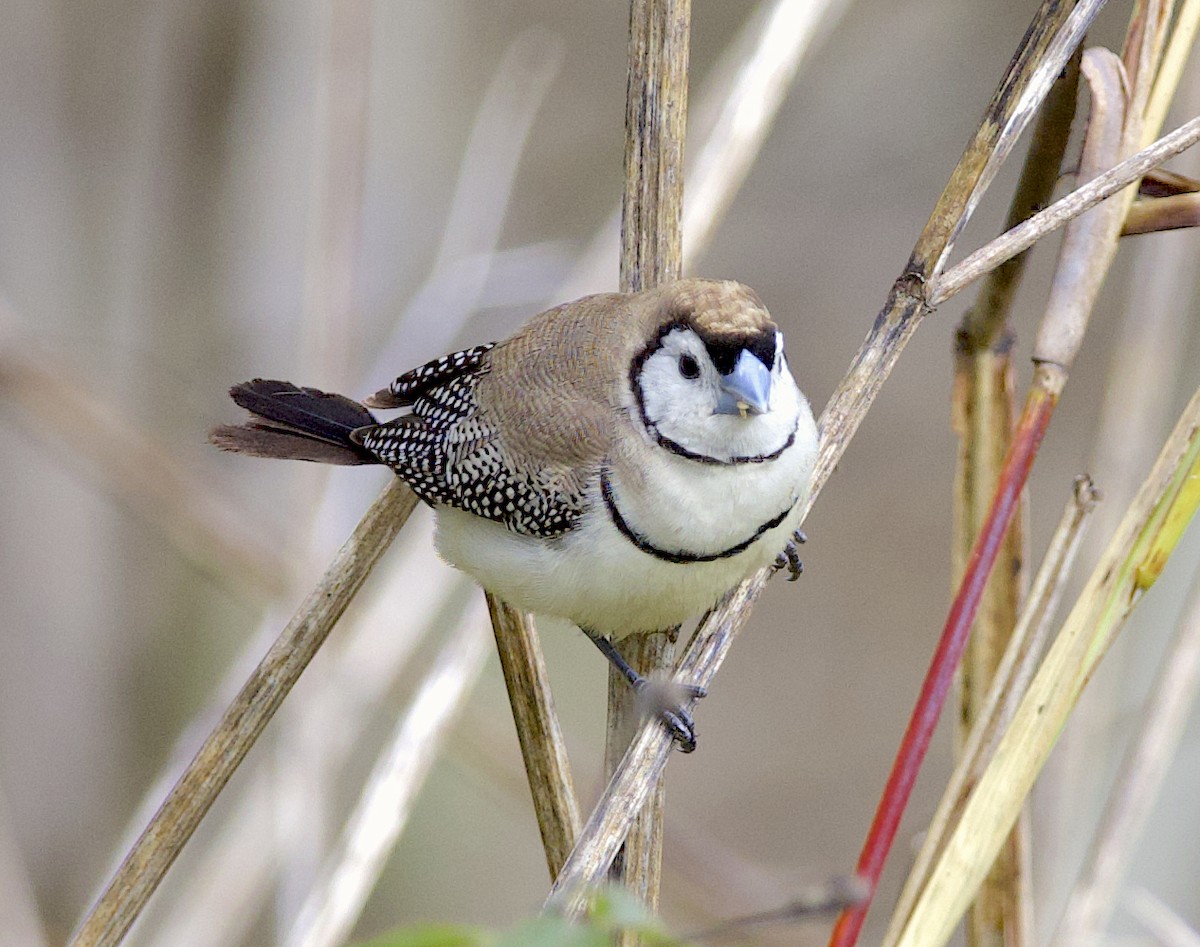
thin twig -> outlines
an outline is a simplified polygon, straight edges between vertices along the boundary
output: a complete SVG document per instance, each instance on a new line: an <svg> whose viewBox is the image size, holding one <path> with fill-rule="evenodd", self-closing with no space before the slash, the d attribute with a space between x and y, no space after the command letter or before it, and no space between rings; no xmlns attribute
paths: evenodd
<svg viewBox="0 0 1200 947"><path fill-rule="evenodd" d="M1085 184L1028 220L987 244L944 273L928 294L930 305L939 305L994 267L1031 246L1038 240L1102 201L1121 191L1148 171L1200 141L1200 117L1197 117Z"/></svg>
<svg viewBox="0 0 1200 947"><path fill-rule="evenodd" d="M341 840L320 880L313 887L284 943L288 947L333 947L344 942L351 932L387 858L409 818L416 795L435 760L445 731L453 724L487 659L487 640L481 616L474 608L442 649L367 780L357 805L343 831Z"/></svg>
<svg viewBox="0 0 1200 947"><path fill-rule="evenodd" d="M416 496L398 480L393 480L373 504L254 672L173 788L71 940L73 947L105 947L119 943L210 806L332 629L341 614L416 505Z"/></svg>

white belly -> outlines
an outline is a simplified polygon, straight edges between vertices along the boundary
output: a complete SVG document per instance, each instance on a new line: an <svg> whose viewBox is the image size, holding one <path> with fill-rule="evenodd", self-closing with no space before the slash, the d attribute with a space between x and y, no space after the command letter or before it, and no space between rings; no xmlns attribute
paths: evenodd
<svg viewBox="0 0 1200 947"><path fill-rule="evenodd" d="M645 550L618 529L596 483L591 486L588 513L577 527L558 539L544 540L515 533L498 524L450 507L437 508L437 547L442 557L515 606L535 612L567 618L584 629L611 637L669 628L704 612L743 578L774 560L799 524L811 469L815 431L772 463L731 466L700 465L664 452L638 485L626 485L614 477L611 494L630 531L660 552L712 556L754 539L744 550L707 561L673 562ZM755 537L758 528L782 514L782 520Z"/></svg>

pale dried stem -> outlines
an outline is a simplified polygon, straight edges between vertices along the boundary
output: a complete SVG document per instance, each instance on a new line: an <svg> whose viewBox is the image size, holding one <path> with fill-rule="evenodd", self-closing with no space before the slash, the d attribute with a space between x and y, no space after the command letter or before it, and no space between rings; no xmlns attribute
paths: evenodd
<svg viewBox="0 0 1200 947"><path fill-rule="evenodd" d="M474 608L437 656L432 667L373 768L338 845L321 876L308 895L291 931L283 942L286 947L334 947L348 939L386 861L409 818L417 794L437 756L449 727L453 724L486 662L487 642L481 615Z"/></svg>
<svg viewBox="0 0 1200 947"><path fill-rule="evenodd" d="M1200 141L1200 116L1189 121L1151 145L1080 187L1047 208L970 255L960 263L948 269L931 288L928 297L930 305L939 305L989 271L1107 198L1121 191L1150 170Z"/></svg>
<svg viewBox="0 0 1200 947"><path fill-rule="evenodd" d="M541 648L532 616L508 606L491 593L486 593L486 600L515 723L551 881L556 877L572 847L580 827L578 803Z"/></svg>
<svg viewBox="0 0 1200 947"><path fill-rule="evenodd" d="M97 947L119 943L182 848L362 584L416 505L416 496L397 479L381 493L249 679L171 791L71 940L73 947Z"/></svg>
<svg viewBox="0 0 1200 947"><path fill-rule="evenodd" d="M1050 363L1069 370L1082 342L1098 294L1116 250L1125 207L1114 199L1073 220L1067 225L1057 261L1044 316L1039 326L1032 357L1035 363ZM1079 177L1090 181L1115 163L1121 157L1123 134L1126 123L1126 103L1120 59L1101 47L1085 51L1081 68L1091 93L1091 104L1080 162Z"/></svg>
<svg viewBox="0 0 1200 947"><path fill-rule="evenodd" d="M1061 595L1074 563L1084 526L1098 499L1090 480L1082 476L1076 480L1074 492L1061 517L1017 623L975 716L975 721L968 735L896 905L882 942L883 947L894 945L930 872L961 812L967 794L990 759L998 741L1039 660Z"/></svg>
<svg viewBox="0 0 1200 947"><path fill-rule="evenodd" d="M1037 106L1022 94L1031 88L1046 92L1101 3L1085 1L1068 11L1054 2L1043 3L1019 53L986 112L977 135L964 154L946 189L956 195L943 197L917 245L904 275L896 282L882 311L820 419L821 442L806 511L811 507L907 343L929 308L920 292L922 283L934 275L956 225L943 210L952 206L960 216L969 213L979 197L958 192L982 190L990 178L988 155L1000 147L1008 151ZM656 784L670 754L670 739L656 720L643 723L583 830L548 899L546 908L577 916L585 907L588 890L602 880L640 808ZM771 573L763 569L730 592L706 617L688 645L677 670L678 680L708 686Z"/></svg>
<svg viewBox="0 0 1200 947"><path fill-rule="evenodd" d="M740 49L750 51L735 62L714 68L699 95L689 97L699 103L691 111L693 116L717 115L707 129L690 120L692 139L700 143L685 156L685 179L688 185L684 200L683 226L686 237L682 271L688 273L705 250L767 136L804 57L832 29L846 6L846 0L778 0L762 17L752 17L725 55L732 59ZM620 211L616 210L606 219L555 298L570 298L611 288L612 256L620 241ZM737 77L729 82L721 81L735 71Z"/></svg>
<svg viewBox="0 0 1200 947"><path fill-rule="evenodd" d="M1139 147L1144 147L1160 134L1170 105L1174 99L1195 42L1197 31L1200 26L1200 0L1185 0L1177 16L1145 110Z"/></svg>
<svg viewBox="0 0 1200 947"><path fill-rule="evenodd" d="M1099 943L1116 904L1118 890L1143 829L1155 805L1169 766L1175 758L1200 679L1200 576L1193 577L1191 593L1175 635L1164 654L1137 731L1132 740L1098 826L1089 854L1070 898L1054 942L1057 947L1079 947Z"/></svg>
<svg viewBox="0 0 1200 947"><path fill-rule="evenodd" d="M1078 50L1070 59L1062 75L1051 86L1031 133L1031 140L1019 180L1007 213L1005 230L1013 228L1048 204L1058 182L1076 108L1077 90L1082 52ZM1008 318L1025 270L1028 254L1022 252L989 272L980 287L978 297L964 315L959 327L959 349L969 356L984 348L1006 344Z"/></svg>
<svg viewBox="0 0 1200 947"><path fill-rule="evenodd" d="M631 0L624 184L621 236L620 290L634 293L680 278L682 266L683 158L687 111L691 0ZM621 859L613 867L614 878L630 890L652 911L657 909L661 874L664 786L658 781L637 813L625 840ZM642 715L639 703L624 677L613 669L609 673L608 720L606 738L606 764L623 754ZM628 636L619 645L629 665L641 674L656 675L673 666L675 634L667 631ZM638 936L624 933L617 938L624 946L638 943Z"/></svg>
<svg viewBox="0 0 1200 947"><path fill-rule="evenodd" d="M1200 193L1187 193L1152 199L1143 199L1133 202L1123 224L1122 236L1145 234L1200 226Z"/></svg>
<svg viewBox="0 0 1200 947"><path fill-rule="evenodd" d="M674 825L669 810L665 818L663 871L664 885L676 892L675 910L687 915L695 923L716 923L725 915L750 912L764 903L786 903L795 897L794 888L781 879L776 871L747 858L709 833L706 826L688 817L685 824ZM447 747L448 752L504 793L514 805L524 804L528 789L525 773L504 750L504 736L496 719L477 710L468 710ZM780 943L792 944L792 935L786 931L778 933Z"/></svg>

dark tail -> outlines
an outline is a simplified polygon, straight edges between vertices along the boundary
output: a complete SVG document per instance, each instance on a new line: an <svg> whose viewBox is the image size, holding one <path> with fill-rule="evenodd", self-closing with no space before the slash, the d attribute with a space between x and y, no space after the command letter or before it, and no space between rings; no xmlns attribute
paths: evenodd
<svg viewBox="0 0 1200 947"><path fill-rule="evenodd" d="M220 425L210 433L210 441L221 449L260 457L303 460L342 465L373 464L381 461L350 437L355 430L378 423L375 417L363 405L346 397L309 388L301 388L284 381L256 379L230 388L230 394L234 401L253 415L253 420L241 425Z"/></svg>

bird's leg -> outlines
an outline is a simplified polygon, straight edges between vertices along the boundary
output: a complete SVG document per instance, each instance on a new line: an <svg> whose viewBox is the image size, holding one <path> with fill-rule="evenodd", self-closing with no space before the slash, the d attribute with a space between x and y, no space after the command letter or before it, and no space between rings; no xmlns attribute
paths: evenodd
<svg viewBox="0 0 1200 947"><path fill-rule="evenodd" d="M775 570L785 570L789 573L788 580L793 581L797 580L803 572L803 564L799 557L799 545L807 541L806 534L800 530L796 530L792 539L789 540L784 549L775 560Z"/></svg>
<svg viewBox="0 0 1200 947"><path fill-rule="evenodd" d="M681 752L690 753L696 749L696 728L689 709L685 705L685 701L703 698L707 690L701 686L670 681L658 681L650 680L633 669L617 650L609 639L599 634L583 629L586 635L609 661L626 679L637 694L647 712L653 713L662 723L674 739Z"/></svg>

